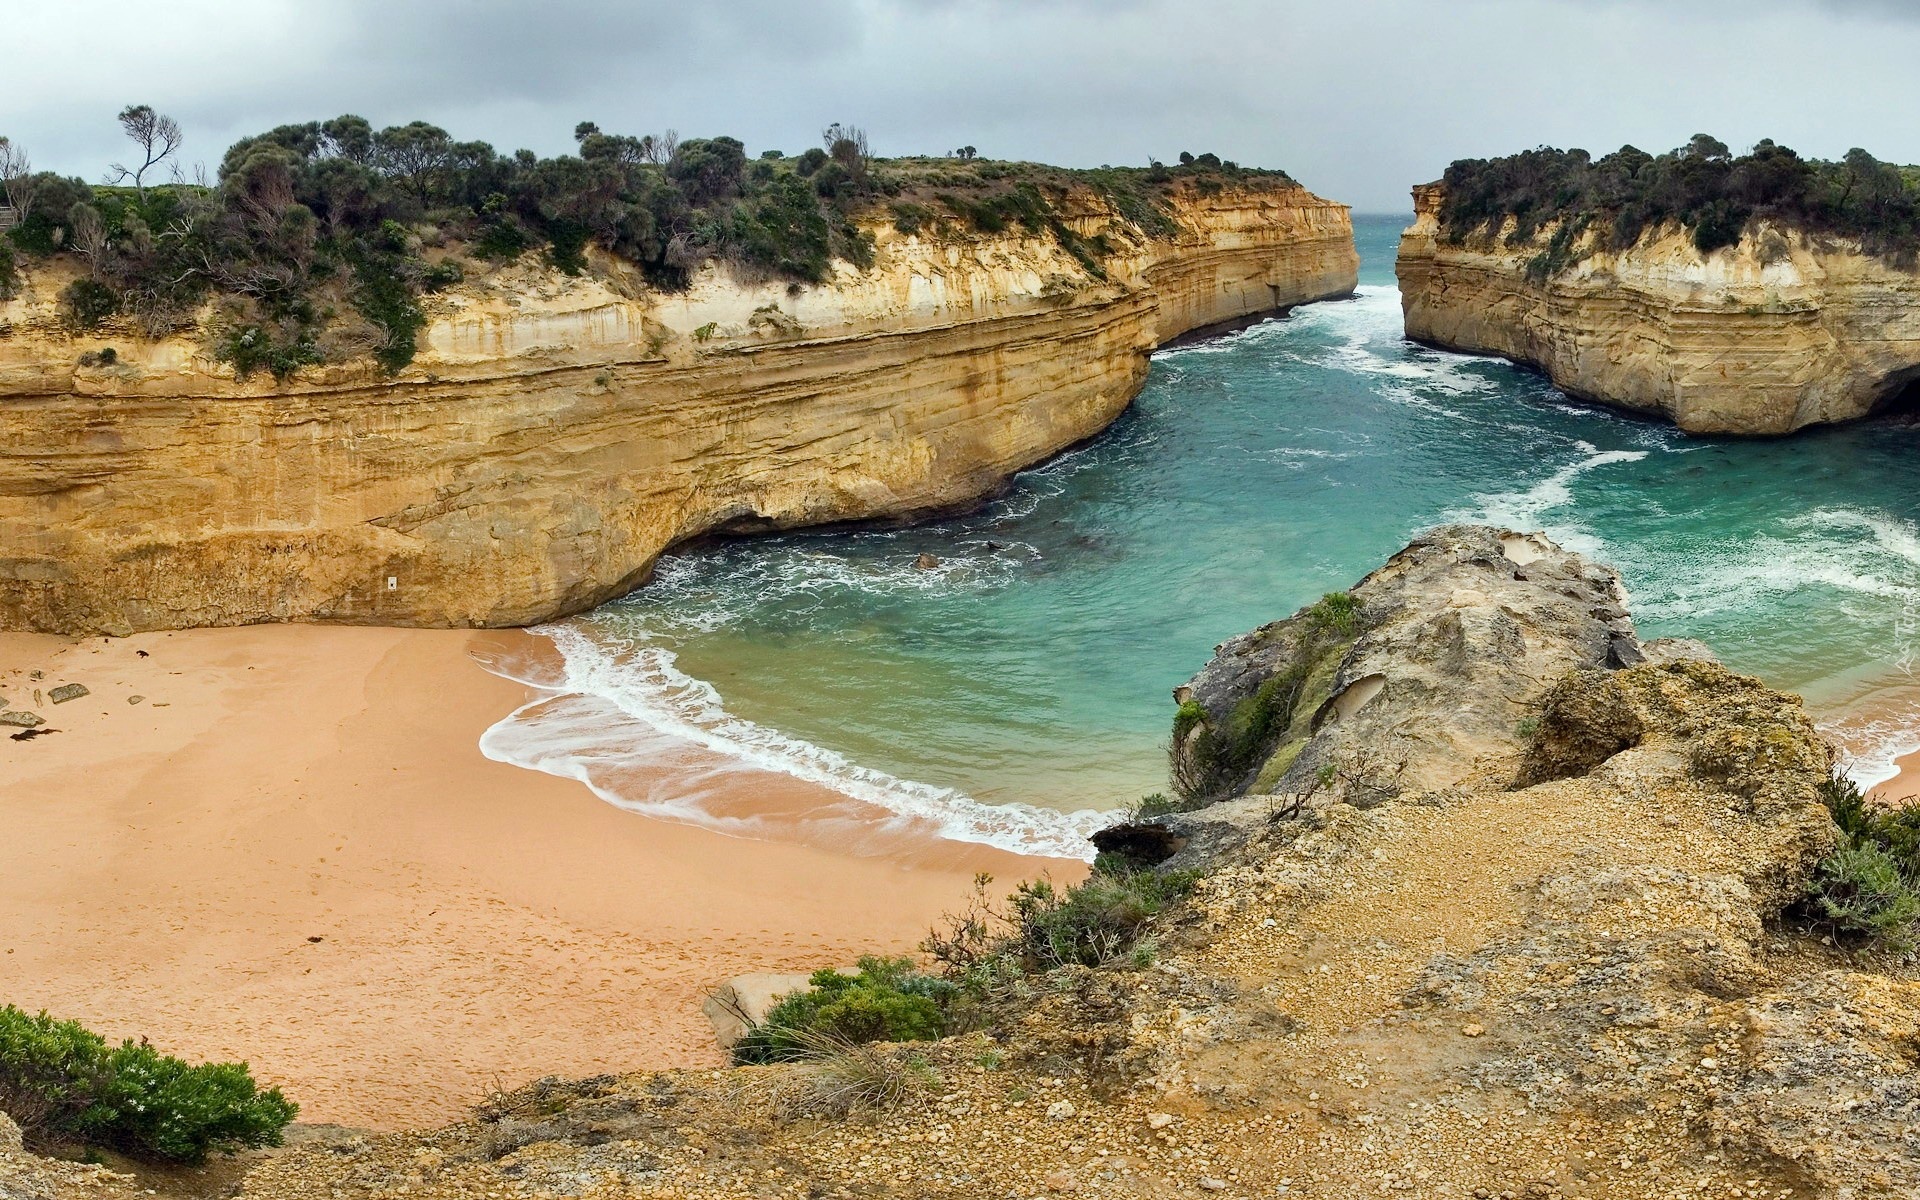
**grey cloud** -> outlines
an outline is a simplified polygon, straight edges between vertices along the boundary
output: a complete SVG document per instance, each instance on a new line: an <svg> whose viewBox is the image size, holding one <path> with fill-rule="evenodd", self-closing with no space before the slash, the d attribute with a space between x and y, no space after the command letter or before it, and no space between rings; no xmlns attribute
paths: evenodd
<svg viewBox="0 0 1920 1200"><path fill-rule="evenodd" d="M1833 155L1859 143L1886 157L1920 161L1920 133L1905 119L1920 4L1877 0L915 0L753 0L700 4L655 0L341 0L322 6L290 0L179 0L159 35L133 0L67 0L56 21L44 4L9 22L9 83L0 129L30 146L42 164L94 178L121 150L111 116L125 102L150 102L183 119L192 155L213 163L233 138L280 123L357 112L380 124L423 118L501 147L561 151L579 119L626 131L732 132L756 148L802 149L833 119L865 124L882 153L935 152L970 143L991 154L1091 165L1171 158L1185 148L1288 169L1319 192L1374 210L1405 208L1407 185L1436 176L1453 157L1501 153L1536 144L1668 148L1704 128L1739 146L1769 135L1809 153Z"/></svg>

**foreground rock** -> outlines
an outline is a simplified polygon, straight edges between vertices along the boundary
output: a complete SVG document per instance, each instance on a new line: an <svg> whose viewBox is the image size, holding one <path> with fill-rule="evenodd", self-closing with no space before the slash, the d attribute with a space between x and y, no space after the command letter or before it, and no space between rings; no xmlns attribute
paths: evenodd
<svg viewBox="0 0 1920 1200"><path fill-rule="evenodd" d="M1355 607L1314 610L1227 645L1188 695L1203 707L1225 702L1343 642L1333 664L1296 760L1335 765L1381 738L1394 761L1392 782L1341 768L1307 794L1230 796L1212 810L1134 826L1136 840L1179 841L1184 820L1232 826L1205 853L1192 838L1179 852L1209 874L1162 929L1154 966L1056 971L981 1033L893 1051L898 1064L918 1054L933 1075L917 1103L836 1121L798 1116L790 1100L805 1067L613 1076L521 1088L451 1129L287 1153L253 1171L242 1194L255 1198L411 1196L990 1197L1047 1195L1313 1197L1890 1197L1920 1195L1919 989L1910 967L1860 960L1797 933L1783 915L1837 835L1817 794L1832 757L1795 700L1700 657L1697 646L1639 645L1610 572L1534 539L1458 527L1425 536L1352 591ZM1376 673L1384 684L1344 712L1337 698Z"/></svg>
<svg viewBox="0 0 1920 1200"><path fill-rule="evenodd" d="M1102 254L1080 261L1050 233L904 235L885 211L867 215L877 262L864 272L841 262L825 286L736 281L712 266L683 294L652 291L630 265L597 256L587 277L571 278L525 261L485 271L436 298L413 365L389 381L365 366L311 367L278 386L264 371L243 382L206 356L201 331L156 343L113 332L76 340L59 321L58 292L72 280L42 269L0 313L0 629L114 633L277 619L418 625L523 625L583 609L636 587L664 548L696 535L928 513L980 500L1018 471L1104 429L1142 385L1152 348L1190 330L1351 292L1358 268L1347 210L1275 175L1208 190L1178 182L1170 200L1175 232L1153 235L1085 186L1059 200L1060 219ZM118 350L112 366L75 366L105 340Z"/></svg>
<svg viewBox="0 0 1920 1200"><path fill-rule="evenodd" d="M1401 239L1398 272L1408 337L1449 349L1499 355L1537 367L1569 395L1669 417L1684 430L1701 433L1783 434L1814 424L1851 420L1891 406L1910 407L1920 375L1920 272L1897 268L1845 242L1757 222L1734 247L1703 256L1683 231L1648 237L1625 252L1597 251L1573 266L1542 275L1528 265L1548 250L1556 229L1550 225L1518 246L1499 238L1454 245L1443 238L1438 218L1444 194L1438 184L1414 189L1416 220ZM1585 236L1604 241L1606 230L1598 227Z"/></svg>

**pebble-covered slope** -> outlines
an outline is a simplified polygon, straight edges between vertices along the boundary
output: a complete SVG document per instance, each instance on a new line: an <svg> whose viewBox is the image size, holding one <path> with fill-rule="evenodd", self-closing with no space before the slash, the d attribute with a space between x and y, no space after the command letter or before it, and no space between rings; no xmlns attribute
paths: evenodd
<svg viewBox="0 0 1920 1200"><path fill-rule="evenodd" d="M1360 610L1350 655L1387 679L1364 706L1323 722L1306 753L1336 758L1366 749L1350 737L1365 711L1410 733L1392 744L1394 786L1348 774L1306 797L1249 795L1161 825L1170 836L1228 823L1190 900L1162 923L1153 965L1061 970L1011 998L989 1030L884 1052L930 1074L918 1102L830 1121L792 1112L804 1066L543 1081L487 1103L473 1121L427 1134L337 1138L277 1155L252 1172L241 1194L259 1200L388 1196L963 1197L1389 1196L1641 1200L1649 1196L1895 1198L1920 1191L1920 1069L1912 1052L1920 995L1910 967L1847 954L1776 920L1837 836L1817 793L1832 758L1795 699L1728 672L1687 645L1638 646L1625 612L1579 615L1610 574L1541 540L1458 526L1428 535L1353 591ZM1524 732L1476 713L1455 738L1449 673L1478 689L1534 699ZM1457 616L1458 640L1422 648L1405 626L1432 603ZM1557 659L1572 666L1543 681L1532 668ZM1600 647L1616 664L1580 664Z"/></svg>

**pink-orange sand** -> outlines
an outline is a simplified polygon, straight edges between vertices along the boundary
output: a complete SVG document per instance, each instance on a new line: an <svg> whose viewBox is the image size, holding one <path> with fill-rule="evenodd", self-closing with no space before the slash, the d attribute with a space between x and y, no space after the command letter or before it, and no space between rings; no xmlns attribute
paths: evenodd
<svg viewBox="0 0 1920 1200"><path fill-rule="evenodd" d="M143 1037L186 1058L242 1059L302 1104L301 1119L393 1129L452 1119L491 1090L543 1075L578 1076L648 1067L717 1065L721 1061L699 1003L712 985L743 971L814 969L870 952L905 952L988 871L1004 885L1044 872L1075 879L1081 866L932 840L885 856L854 856L815 846L747 841L620 812L573 782L490 761L475 746L482 731L530 696L526 688L483 671L472 656L522 653L528 635L363 628L263 626L82 640L0 633L0 699L42 713L57 733L24 741L0 738L0 1002L80 1019L108 1037ZM741 782L791 811L799 782L749 774ZM89 697L53 706L43 694L68 680L86 684Z"/></svg>

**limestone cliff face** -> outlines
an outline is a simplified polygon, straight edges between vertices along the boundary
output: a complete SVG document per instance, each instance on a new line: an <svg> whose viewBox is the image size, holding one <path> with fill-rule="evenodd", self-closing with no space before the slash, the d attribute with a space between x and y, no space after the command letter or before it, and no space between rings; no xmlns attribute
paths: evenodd
<svg viewBox="0 0 1920 1200"><path fill-rule="evenodd" d="M1736 246L1704 256L1677 230L1649 237L1625 253L1599 252L1547 278L1529 278L1527 263L1546 248L1551 228L1529 244L1509 248L1502 239L1451 246L1439 236L1440 187L1415 188L1416 220L1401 238L1398 267L1408 337L1446 348L1499 355L1541 368L1562 389L1581 398L1667 416L1690 433L1784 434L1806 426L1859 418L1891 402L1920 379L1920 272L1901 271L1840 241L1758 224Z"/></svg>
<svg viewBox="0 0 1920 1200"><path fill-rule="evenodd" d="M589 275L571 279L527 265L498 270L438 297L415 363L390 381L359 367L317 367L279 385L263 373L239 382L194 339L69 338L52 317L62 278L40 275L0 315L0 629L109 632L279 620L513 626L576 611L635 587L664 548L701 533L910 515L963 505L995 491L1013 473L1103 429L1142 385L1150 349L1191 329L1351 292L1358 270L1347 209L1284 183L1176 195L1177 236L1149 238L1092 192L1069 196L1066 223L1109 246L1100 277L1043 233L935 240L876 225L877 263L815 287L738 280L712 267L684 294L653 292L621 262L597 261ZM113 346L112 365L77 367L81 353Z"/></svg>

